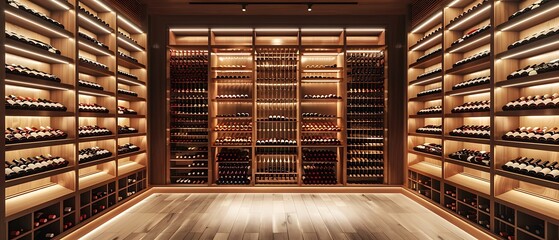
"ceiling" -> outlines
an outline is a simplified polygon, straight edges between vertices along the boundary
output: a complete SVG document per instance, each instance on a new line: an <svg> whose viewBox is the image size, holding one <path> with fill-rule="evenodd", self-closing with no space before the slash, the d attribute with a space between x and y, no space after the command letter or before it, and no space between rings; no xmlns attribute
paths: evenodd
<svg viewBox="0 0 559 240"><path fill-rule="evenodd" d="M416 0L317 0L271 0L274 2L310 2L357 2L357 5L313 5L312 12L308 12L306 5L250 5L251 2L267 2L267 0L209 0L213 2L221 2L246 3L248 4L246 13L241 11L241 5L191 5L190 2L209 2L202 0L136 0L145 5L149 14L164 15L405 15L408 11L408 5Z"/></svg>

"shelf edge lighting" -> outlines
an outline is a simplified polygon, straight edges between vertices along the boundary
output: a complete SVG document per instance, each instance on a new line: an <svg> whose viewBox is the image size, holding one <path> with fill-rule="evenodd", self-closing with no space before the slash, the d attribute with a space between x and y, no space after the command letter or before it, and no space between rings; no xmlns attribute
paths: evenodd
<svg viewBox="0 0 559 240"><path fill-rule="evenodd" d="M131 84L139 86L143 86L145 85L137 82L136 82L121 78L118 78L118 80L120 80L124 82L130 83Z"/></svg>
<svg viewBox="0 0 559 240"><path fill-rule="evenodd" d="M348 50L345 52L350 53L380 53L384 51L380 50Z"/></svg>
<svg viewBox="0 0 559 240"><path fill-rule="evenodd" d="M18 84L19 85L23 85L31 87L38 87L52 89L61 90L66 91L70 89L63 88L47 85L43 85L31 83L16 80L6 79L5 78L5 82L10 83Z"/></svg>
<svg viewBox="0 0 559 240"><path fill-rule="evenodd" d="M100 50L91 46L88 44L86 44L80 41L78 41L79 44L97 52L107 56L111 56L112 55L108 53Z"/></svg>
<svg viewBox="0 0 559 240"><path fill-rule="evenodd" d="M452 53L456 52L468 46L473 45L473 44L481 41L487 39L485 38L489 38L491 35L488 34L487 36L481 38L469 43L462 46L458 48L454 49L448 52Z"/></svg>
<svg viewBox="0 0 559 240"><path fill-rule="evenodd" d="M63 4L57 0L51 0L51 2L61 7L66 10L70 10L70 8L66 5Z"/></svg>
<svg viewBox="0 0 559 240"><path fill-rule="evenodd" d="M119 14L117 17L117 18L122 21L128 25L133 29L137 32L135 33L143 33L143 31L138 27L134 24L129 21L123 17L122 18Z"/></svg>
<svg viewBox="0 0 559 240"><path fill-rule="evenodd" d="M130 46L139 51L144 51L144 50L133 44L123 39L120 36L116 38L118 39L118 40L125 43Z"/></svg>
<svg viewBox="0 0 559 240"><path fill-rule="evenodd" d="M82 14L80 13L78 13L78 16L84 20L94 25L101 30L107 33L111 33L111 31L107 29L105 29L107 28L98 24L100 23L97 23L89 19Z"/></svg>
<svg viewBox="0 0 559 240"><path fill-rule="evenodd" d="M65 63L67 64L70 62L63 60L54 58L47 56L31 51L30 51L6 44L5 47L18 50L29 54L41 57L52 60L53 61L61 63Z"/></svg>
<svg viewBox="0 0 559 240"><path fill-rule="evenodd" d="M512 28L518 25L531 20L535 18L539 17L539 16L551 11L555 10L555 9L559 8L559 4L557 4L557 5L551 8L537 14L531 16L523 20L506 27L501 29L500 31L507 31L507 30Z"/></svg>
<svg viewBox="0 0 559 240"><path fill-rule="evenodd" d="M555 77L554 77L543 79L532 81L528 82L530 83L534 83L545 82L552 80L558 79L559 81L559 76ZM524 82L520 82L522 83L509 84L501 86L505 88L508 87L522 86L527 84Z"/></svg>
<svg viewBox="0 0 559 240"><path fill-rule="evenodd" d="M472 94L480 93L484 93L490 90L490 88L486 88L484 89L474 90L466 92L456 93L448 95L450 96L458 96Z"/></svg>
<svg viewBox="0 0 559 240"><path fill-rule="evenodd" d="M347 27L346 32L382 32L386 30L383 28L348 28Z"/></svg>
<svg viewBox="0 0 559 240"><path fill-rule="evenodd" d="M210 29L206 28L170 28L169 31L176 32L206 32Z"/></svg>
<svg viewBox="0 0 559 240"><path fill-rule="evenodd" d="M60 32L53 29L52 28L41 25L33 21L26 18L20 16L6 9L4 12L16 17L20 19L35 25L47 30L58 35L62 37L68 38L70 37L65 34L61 33Z"/></svg>
<svg viewBox="0 0 559 240"><path fill-rule="evenodd" d="M266 28L258 29L258 28L254 30L256 31L259 32L294 32L299 31L299 29L293 28L280 28L276 29L270 28Z"/></svg>
<svg viewBox="0 0 559 240"><path fill-rule="evenodd" d="M437 35L433 37L429 40L417 46L410 50L412 51L416 51L418 49L431 42L442 36L442 33L441 33L437 34Z"/></svg>
<svg viewBox="0 0 559 240"><path fill-rule="evenodd" d="M431 81L440 77L434 77L432 78L431 78L418 82L411 84L411 86L423 84L423 83Z"/></svg>
<svg viewBox="0 0 559 240"><path fill-rule="evenodd" d="M102 2L98 0L95 0L95 3L103 8L107 11L112 12L113 10Z"/></svg>
<svg viewBox="0 0 559 240"><path fill-rule="evenodd" d="M415 33L419 30L426 26L431 22L442 16L442 12L443 11L439 12L432 17L430 18L422 24L414 28L411 32L411 33Z"/></svg>
<svg viewBox="0 0 559 240"><path fill-rule="evenodd" d="M464 19L463 19L458 23L453 26L450 27L449 30L453 30L454 29L471 19L477 16L490 9L491 7L491 5L488 5L480 10L476 13L471 15Z"/></svg>
<svg viewBox="0 0 559 240"><path fill-rule="evenodd" d="M544 45L539 46L523 51L513 54L502 57L499 59L507 59L520 55L530 52L531 52L554 45L559 44L559 41L555 41Z"/></svg>

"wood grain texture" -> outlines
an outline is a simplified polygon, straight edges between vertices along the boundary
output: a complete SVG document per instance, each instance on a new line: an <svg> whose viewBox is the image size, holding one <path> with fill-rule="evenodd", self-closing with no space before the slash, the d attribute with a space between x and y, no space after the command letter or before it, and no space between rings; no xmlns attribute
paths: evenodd
<svg viewBox="0 0 559 240"><path fill-rule="evenodd" d="M281 194L259 193L156 193L80 239L475 239L472 236L415 202L401 194L337 194L331 193L315 194L285 193Z"/></svg>

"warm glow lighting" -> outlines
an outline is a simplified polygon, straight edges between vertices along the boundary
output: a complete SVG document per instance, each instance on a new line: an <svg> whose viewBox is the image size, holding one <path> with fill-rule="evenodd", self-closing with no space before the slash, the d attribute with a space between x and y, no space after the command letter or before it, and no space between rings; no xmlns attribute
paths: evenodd
<svg viewBox="0 0 559 240"><path fill-rule="evenodd" d="M252 70L215 70L213 71L220 72L252 72Z"/></svg>
<svg viewBox="0 0 559 240"><path fill-rule="evenodd" d="M473 44L481 41L485 39L490 37L490 35L488 35L486 36L469 43L462 46L458 48L454 49L451 51L449 52L452 53L456 52L458 51Z"/></svg>
<svg viewBox="0 0 559 240"><path fill-rule="evenodd" d="M321 53L318 52L314 53L302 53L303 57L315 56L337 56L341 54L342 53ZM336 58L332 57L332 59L334 59Z"/></svg>
<svg viewBox="0 0 559 240"><path fill-rule="evenodd" d="M531 86L527 88L534 89L551 89L555 87L559 87L559 83L549 83L551 84L545 84L543 85Z"/></svg>
<svg viewBox="0 0 559 240"><path fill-rule="evenodd" d="M411 84L412 86L417 85L418 85L428 82L432 81L440 77L435 77L433 78L427 79L422 81Z"/></svg>
<svg viewBox="0 0 559 240"><path fill-rule="evenodd" d="M68 6L63 4L56 0L51 0L51 2L61 7L66 10L70 10L70 8Z"/></svg>
<svg viewBox="0 0 559 240"><path fill-rule="evenodd" d="M447 7L452 7L456 4L462 0L454 0L454 1L450 3Z"/></svg>
<svg viewBox="0 0 559 240"><path fill-rule="evenodd" d="M346 29L346 32L381 32L386 30L383 28L365 28L353 29L349 28L351 29Z"/></svg>
<svg viewBox="0 0 559 240"><path fill-rule="evenodd" d="M282 39L278 38L276 38L272 40L272 44L275 45L282 45L283 43Z"/></svg>
<svg viewBox="0 0 559 240"><path fill-rule="evenodd" d="M415 51L420 48L431 42L432 42L442 36L442 33L440 33L438 34L430 39L431 40L426 41L423 43L417 46L412 49L411 50L411 51Z"/></svg>
<svg viewBox="0 0 559 240"><path fill-rule="evenodd" d="M282 29L280 28L276 29L270 28L263 28L261 29L255 29L255 31L260 32L294 32L299 31L299 29L293 28L286 28Z"/></svg>
<svg viewBox="0 0 559 240"><path fill-rule="evenodd" d="M110 96L108 95L99 93L91 92L87 91L79 90L79 94L82 94L94 96Z"/></svg>
<svg viewBox="0 0 559 240"><path fill-rule="evenodd" d="M483 93L490 90L491 89L487 88L485 89L475 90L471 91L458 93L448 95L451 96L456 96L472 94L479 93Z"/></svg>
<svg viewBox="0 0 559 240"><path fill-rule="evenodd" d="M328 72L333 72L335 73L341 71L341 69L326 69L322 70L318 69L306 70L304 68L303 72L315 72L319 73Z"/></svg>
<svg viewBox="0 0 559 240"><path fill-rule="evenodd" d="M43 55L42 54L31 51L30 51L13 46L6 44L5 47L8 48L14 49L29 54L37 56L44 58L60 63L69 63L67 61Z"/></svg>
<svg viewBox="0 0 559 240"><path fill-rule="evenodd" d="M428 25L433 21L442 16L442 12L443 11L439 12L429 19L422 24L412 30L411 33L415 33L417 32Z"/></svg>
<svg viewBox="0 0 559 240"><path fill-rule="evenodd" d="M137 26L126 19L122 17L119 14L117 18L122 21L128 25L130 25L128 26L137 32L135 33L143 33L143 31L138 27Z"/></svg>
<svg viewBox="0 0 559 240"><path fill-rule="evenodd" d="M212 31L217 32L248 32L253 30L250 28L246 28L242 29L238 28L239 29L232 28L234 29L222 28L217 28L215 29L211 29Z"/></svg>
<svg viewBox="0 0 559 240"><path fill-rule="evenodd" d="M513 54L505 56L500 59L507 59L520 55L530 52L531 52L544 48L554 45L559 44L559 41L557 41L543 45L531 48L527 50Z"/></svg>
<svg viewBox="0 0 559 240"><path fill-rule="evenodd" d="M348 50L345 52L350 53L381 53L384 51L380 50Z"/></svg>
<svg viewBox="0 0 559 240"><path fill-rule="evenodd" d="M306 29L301 29L302 32L340 32L344 30L341 28L329 28L331 29L326 28L322 29L318 28L310 28Z"/></svg>
<svg viewBox="0 0 559 240"><path fill-rule="evenodd" d="M142 86L145 85L134 81L126 80L128 79L118 78L118 80L129 83L135 85Z"/></svg>
<svg viewBox="0 0 559 240"><path fill-rule="evenodd" d="M466 18L463 19L458 23L450 27L449 30L453 30L454 29L471 19L472 19L477 16L490 9L491 7L491 5L488 5L474 14L471 15Z"/></svg>
<svg viewBox="0 0 559 240"><path fill-rule="evenodd" d="M112 55L108 53L100 50L96 48L91 46L88 44L86 44L80 41L77 42L82 46L84 46L92 50L96 50L95 51L104 55L110 56Z"/></svg>
<svg viewBox="0 0 559 240"><path fill-rule="evenodd" d="M84 20L94 25L101 30L107 33L111 33L110 29L109 31L105 26L102 26L98 23L91 20L83 15L84 14L79 13L78 16Z"/></svg>
<svg viewBox="0 0 559 240"><path fill-rule="evenodd" d="M69 89L57 87L49 85L43 85L30 83L16 80L5 79L5 82L10 83L21 85L24 85L30 87L48 88L49 89L63 90L65 91Z"/></svg>
<svg viewBox="0 0 559 240"><path fill-rule="evenodd" d="M229 53L227 52L224 52L220 53L215 53L215 55L222 56L248 56L253 55L249 52L233 52Z"/></svg>
<svg viewBox="0 0 559 240"><path fill-rule="evenodd" d="M307 11L310 12L312 11L312 4L308 4L308 6Z"/></svg>
<svg viewBox="0 0 559 240"><path fill-rule="evenodd" d="M197 29L185 28L172 28L168 30L171 30L169 31L176 32L206 32L210 29L206 28Z"/></svg>
<svg viewBox="0 0 559 240"><path fill-rule="evenodd" d="M558 77L554 77L538 80L531 81L528 83L532 84L542 82L547 82L547 81L559 79L559 75ZM503 85L502 87L508 87L521 86L526 85L525 81L520 83L512 84Z"/></svg>
<svg viewBox="0 0 559 240"><path fill-rule="evenodd" d="M139 51L144 51L144 50L133 44L120 37L117 37L118 40L125 43L130 46Z"/></svg>
<svg viewBox="0 0 559 240"><path fill-rule="evenodd" d="M95 3L107 11L112 12L112 9L106 5L102 2L98 0L95 0Z"/></svg>
<svg viewBox="0 0 559 240"><path fill-rule="evenodd" d="M302 79L301 82L304 83L336 83L340 82L340 80L332 79L322 79L312 80L306 79Z"/></svg>
<svg viewBox="0 0 559 240"><path fill-rule="evenodd" d="M6 9L5 12L11 15L27 22L40 27L58 35L62 37L69 38L68 36L64 34L49 27L44 26L26 18L24 18L18 15L11 12Z"/></svg>
<svg viewBox="0 0 559 240"><path fill-rule="evenodd" d="M534 15L529 15L531 16L521 21L515 23L511 25L501 29L501 31L507 31L507 30L512 28L523 23L531 20L536 18L540 16L556 9L559 8L559 4L557 4L557 5L544 11Z"/></svg>

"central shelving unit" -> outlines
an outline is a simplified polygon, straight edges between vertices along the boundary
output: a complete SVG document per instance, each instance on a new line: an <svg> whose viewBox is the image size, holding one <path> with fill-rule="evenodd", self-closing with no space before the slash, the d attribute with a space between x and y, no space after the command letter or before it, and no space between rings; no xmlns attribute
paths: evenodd
<svg viewBox="0 0 559 240"><path fill-rule="evenodd" d="M168 153L169 164L167 181L168 185L206 186L360 186L386 183L386 126L385 122L386 104L386 52L384 40L385 30L377 28L332 28L326 29L304 28L265 29L253 28L170 28L169 33L168 78L170 123L167 128L171 143Z"/></svg>

